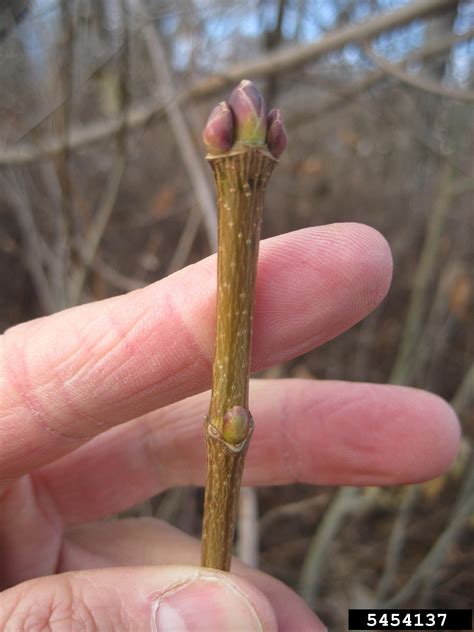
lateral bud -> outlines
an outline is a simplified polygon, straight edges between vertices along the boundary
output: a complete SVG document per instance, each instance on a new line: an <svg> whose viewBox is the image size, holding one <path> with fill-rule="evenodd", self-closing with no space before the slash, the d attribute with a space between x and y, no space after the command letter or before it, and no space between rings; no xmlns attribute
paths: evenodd
<svg viewBox="0 0 474 632"><path fill-rule="evenodd" d="M216 106L212 111L205 126L203 134L203 141L208 152L212 154L219 154L227 152L231 148L233 143L234 127L232 113L227 103L223 101Z"/></svg>
<svg viewBox="0 0 474 632"><path fill-rule="evenodd" d="M285 149L287 144L287 134L281 117L280 110L275 108L269 112L267 120L268 125L267 144L270 151L275 158L279 158Z"/></svg>
<svg viewBox="0 0 474 632"><path fill-rule="evenodd" d="M251 420L249 411L240 406L233 406L224 416L222 436L225 441L233 445L239 444L247 438L250 430Z"/></svg>

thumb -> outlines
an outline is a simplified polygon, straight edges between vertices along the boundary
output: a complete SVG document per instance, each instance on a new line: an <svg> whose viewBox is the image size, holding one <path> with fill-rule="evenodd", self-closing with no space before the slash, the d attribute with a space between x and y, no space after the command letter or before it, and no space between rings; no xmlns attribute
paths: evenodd
<svg viewBox="0 0 474 632"><path fill-rule="evenodd" d="M0 593L0 630L48 629L52 632L68 629L123 632L215 632L277 632L276 618L268 599L257 589L245 580L235 575L198 567L184 566L166 566L162 567L131 567L72 572L30 580Z"/></svg>

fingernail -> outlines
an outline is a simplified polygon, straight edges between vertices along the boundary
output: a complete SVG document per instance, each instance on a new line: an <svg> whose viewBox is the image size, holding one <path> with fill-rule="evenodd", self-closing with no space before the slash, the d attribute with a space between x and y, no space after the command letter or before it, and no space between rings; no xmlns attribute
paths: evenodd
<svg viewBox="0 0 474 632"><path fill-rule="evenodd" d="M228 630L234 632L262 632L263 628L260 619L252 605L241 591L230 583L215 579L205 580L201 579L174 588L163 594L155 603L155 632L223 632Z"/></svg>

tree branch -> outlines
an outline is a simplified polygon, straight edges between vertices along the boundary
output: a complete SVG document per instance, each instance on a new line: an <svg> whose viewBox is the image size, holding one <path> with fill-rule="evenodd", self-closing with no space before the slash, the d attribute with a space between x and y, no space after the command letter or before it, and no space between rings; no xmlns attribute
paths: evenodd
<svg viewBox="0 0 474 632"><path fill-rule="evenodd" d="M29 201L28 196L23 193L22 186L17 184L14 187L7 178L0 174L0 180L1 190L13 209L24 240L24 246L23 251L27 267L28 267L38 299L44 313L53 313L56 309L56 303L47 274L45 272L39 233L35 220L34 213Z"/></svg>
<svg viewBox="0 0 474 632"><path fill-rule="evenodd" d="M419 90L435 95L460 101L474 102L474 92L466 90L458 90L444 86L438 82L408 73L397 65L393 64L374 52L370 45L364 43L363 48L364 52L373 64L381 69L384 73L397 79L401 82Z"/></svg>
<svg viewBox="0 0 474 632"><path fill-rule="evenodd" d="M359 41L374 37L386 30L397 28L414 20L423 18L449 9L455 5L457 0L419 0L397 10L378 15L361 24L352 24L334 31L315 42L277 51L261 57L254 62L232 66L221 73L204 79L188 90L175 97L180 104L188 101L205 97L247 76L260 77L269 77L278 73L296 69L328 53L338 49L350 42ZM6 147L0 155L0 164L22 164L46 158L64 151L64 142L62 138L54 137L40 143L26 142L10 147ZM121 129L122 121L119 119L110 121L100 121L88 124L85 128L75 128L70 131L68 147L72 149L78 149L87 145L105 140L114 135ZM146 124L155 115L164 111L163 100L155 97L130 109L126 122L127 130Z"/></svg>
<svg viewBox="0 0 474 632"><path fill-rule="evenodd" d="M126 158L122 151L117 159L106 185L102 201L90 228L84 245L80 248L82 257L81 265L77 268L70 281L68 290L70 305L76 305L80 300L87 274L93 263L101 240L108 223L113 210L126 165Z"/></svg>
<svg viewBox="0 0 474 632"><path fill-rule="evenodd" d="M287 128L295 127L309 123L314 123L315 119L319 119L324 114L334 112L335 108L343 106L379 82L386 78L387 74L383 69L378 68L360 79L347 85L342 86L332 95L325 99L313 109L304 108L303 110L291 113L286 117L285 122ZM454 45L460 42L465 41L474 37L474 29L473 29L461 35L453 34L439 40L421 49L411 53L396 65L401 68L408 63L421 62L440 54L450 49Z"/></svg>
<svg viewBox="0 0 474 632"><path fill-rule="evenodd" d="M211 189L203 168L203 162L196 148L175 94L171 72L167 58L158 34L153 25L146 9L141 0L128 0L136 15L141 17L146 23L142 32L148 51L154 72L158 82L160 91L165 95L165 103L164 108L177 143L180 154L189 176L204 220L211 249L215 252L217 248L217 215Z"/></svg>

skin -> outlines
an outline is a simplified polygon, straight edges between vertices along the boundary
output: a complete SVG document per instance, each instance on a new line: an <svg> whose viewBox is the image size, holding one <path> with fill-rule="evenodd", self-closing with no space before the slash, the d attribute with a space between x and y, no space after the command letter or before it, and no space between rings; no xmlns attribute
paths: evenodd
<svg viewBox="0 0 474 632"><path fill-rule="evenodd" d="M206 457L201 425L208 406L215 321L215 257L211 257L142 290L26 323L10 329L0 340L0 576L0 629L7 631L37 629L152 630L153 601L184 577L192 577L188 608L221 607L213 588L246 595L265 631L324 630L324 626L294 593L274 579L235 561L230 574L193 568L199 561L199 542L154 519L100 522L101 518L122 510L172 486L204 483ZM451 407L435 395L405 387L295 379L252 382L249 395L256 426L246 461L244 485L258 485L304 482L319 485L392 485L427 480L447 470L459 446L459 424ZM338 224L295 232L262 242L257 281L252 368L256 371L308 351L348 329L378 305L387 292L391 277L391 255L386 241L373 229L358 224ZM79 620L90 626L70 627Z"/></svg>

